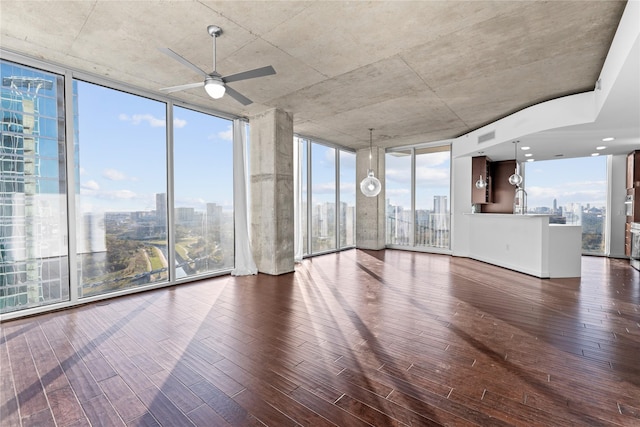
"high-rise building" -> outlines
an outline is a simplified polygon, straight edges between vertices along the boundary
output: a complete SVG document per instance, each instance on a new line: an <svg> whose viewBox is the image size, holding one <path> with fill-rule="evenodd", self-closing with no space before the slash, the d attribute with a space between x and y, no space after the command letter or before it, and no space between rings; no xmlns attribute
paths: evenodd
<svg viewBox="0 0 640 427"><path fill-rule="evenodd" d="M195 209L192 207L176 207L175 210L175 218L176 224L187 226L193 226L196 218L195 213Z"/></svg>
<svg viewBox="0 0 640 427"><path fill-rule="evenodd" d="M166 224L167 220L167 202L166 193L157 193L155 196L155 201L156 207L155 211L157 220L159 224Z"/></svg>
<svg viewBox="0 0 640 427"><path fill-rule="evenodd" d="M42 73L42 76L13 74L14 69L3 62L2 70L0 119L1 123L0 202L0 312L41 305L68 299L69 294L68 285L66 202L66 189L64 147L64 121L57 119L65 114L57 108L57 93L61 93L62 78Z"/></svg>

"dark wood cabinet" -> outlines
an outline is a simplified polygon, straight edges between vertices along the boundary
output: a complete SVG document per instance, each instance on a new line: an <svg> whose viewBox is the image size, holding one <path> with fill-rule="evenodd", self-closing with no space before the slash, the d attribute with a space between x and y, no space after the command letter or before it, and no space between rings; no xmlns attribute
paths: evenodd
<svg viewBox="0 0 640 427"><path fill-rule="evenodd" d="M491 194L492 202L481 205L481 213L503 213L508 214L513 213L513 207L515 192L515 187L509 183L509 177L515 172L515 160L506 160L491 163Z"/></svg>
<svg viewBox="0 0 640 427"><path fill-rule="evenodd" d="M515 191L515 187L508 183L509 176L515 171L515 160L493 162L486 156L478 156L472 158L472 178L471 182L472 194L472 204L479 204L479 212L484 213L513 213L513 206ZM477 188L475 184L481 177L487 184L485 188Z"/></svg>
<svg viewBox="0 0 640 427"><path fill-rule="evenodd" d="M472 204L484 204L492 202L491 162L490 159L486 156L472 157ZM480 179L484 180L487 184L485 188L476 188L476 182Z"/></svg>

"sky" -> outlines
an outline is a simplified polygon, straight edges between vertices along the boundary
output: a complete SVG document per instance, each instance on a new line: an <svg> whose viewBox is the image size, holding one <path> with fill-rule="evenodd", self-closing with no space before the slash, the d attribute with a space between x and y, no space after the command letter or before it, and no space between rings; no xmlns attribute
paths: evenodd
<svg viewBox="0 0 640 427"><path fill-rule="evenodd" d="M166 193L167 172L165 104L160 102L124 93L83 82L78 82L78 98L80 203L82 212L155 210L155 193ZM232 121L196 112L175 106L174 113L174 147L175 207L192 207L203 212L206 203L214 203L230 208L233 202L232 167Z"/></svg>
<svg viewBox="0 0 640 427"><path fill-rule="evenodd" d="M450 203L450 151L445 151L416 155L416 210L432 210L434 206L434 196L446 196ZM391 205L403 207L410 210L411 204L411 157L407 155L400 155L388 153L385 158L385 166L386 170L385 179L386 186L385 191L386 197Z"/></svg>
<svg viewBox="0 0 640 427"><path fill-rule="evenodd" d="M166 142L165 104L83 82L78 82L78 94L81 212L155 210L155 193L166 193ZM176 207L191 207L204 211L206 203L216 203L228 209L232 207L232 121L181 108L174 107L174 166ZM564 159L525 163L525 183L529 208L552 205L555 198L560 206L574 202L600 207L606 205L606 156L574 159ZM437 152L420 155L416 158L417 209L433 209L433 196L449 196L450 152ZM312 160L313 204L335 201L335 149L313 143ZM410 207L410 156L386 155L386 197L391 204ZM355 154L341 152L341 199L353 204L360 177L355 177Z"/></svg>
<svg viewBox="0 0 640 427"><path fill-rule="evenodd" d="M607 191L606 179L607 173L606 156L550 160L525 163L525 189L527 193L528 208L547 206L552 208L554 199L557 199L558 206L565 206L570 203L578 203L584 206L588 204L592 207L605 207Z"/></svg>

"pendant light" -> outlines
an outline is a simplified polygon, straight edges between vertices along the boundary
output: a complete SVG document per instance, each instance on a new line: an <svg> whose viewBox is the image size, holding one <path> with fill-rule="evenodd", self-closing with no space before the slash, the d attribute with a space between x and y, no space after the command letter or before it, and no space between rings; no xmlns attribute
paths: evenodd
<svg viewBox="0 0 640 427"><path fill-rule="evenodd" d="M484 180L481 174L479 178L476 182L474 186L478 189L483 189L487 187L487 181Z"/></svg>
<svg viewBox="0 0 640 427"><path fill-rule="evenodd" d="M379 180L374 176L374 172L372 168L372 134L373 128L369 128L370 134L370 144L369 163L369 167L367 175L360 183L360 189L364 196L369 197L376 197L380 193L381 189L381 184Z"/></svg>
<svg viewBox="0 0 640 427"><path fill-rule="evenodd" d="M517 160L517 145L519 141L515 140L517 141L514 141L515 151L515 156L514 154L516 166L514 174L512 174L509 178L509 182L511 185L518 186L523 182L523 178L520 174L519 168L519 164Z"/></svg>

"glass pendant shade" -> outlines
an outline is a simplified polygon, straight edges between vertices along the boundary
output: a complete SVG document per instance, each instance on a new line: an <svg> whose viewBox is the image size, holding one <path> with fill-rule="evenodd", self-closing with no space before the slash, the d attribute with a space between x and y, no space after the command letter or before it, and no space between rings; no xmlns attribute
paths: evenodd
<svg viewBox="0 0 640 427"><path fill-rule="evenodd" d="M510 176L508 180L510 184L516 186L520 186L521 183L522 185L523 179L521 175L520 176L519 165L517 159L517 147L518 141L514 141L515 152L514 159L515 157L516 167L514 172L515 173Z"/></svg>
<svg viewBox="0 0 640 427"><path fill-rule="evenodd" d="M361 192L367 197L375 197L380 193L381 189L381 182L374 176L374 172L370 169L367 176L361 181L360 186Z"/></svg>
<svg viewBox="0 0 640 427"><path fill-rule="evenodd" d="M221 99L224 95L226 90L224 84L221 79L217 79L213 77L208 77L205 81L204 87L207 93L211 98L216 99Z"/></svg>
<svg viewBox="0 0 640 427"><path fill-rule="evenodd" d="M476 181L475 186L478 189L482 189L486 188L487 184L488 183L484 180L483 179L482 175L480 175L479 179Z"/></svg>
<svg viewBox="0 0 640 427"><path fill-rule="evenodd" d="M509 182L511 185L518 186L522 183L522 176L517 173L513 173L509 178Z"/></svg>
<svg viewBox="0 0 640 427"><path fill-rule="evenodd" d="M369 163L369 167L367 176L361 181L360 186L361 191L365 197L376 197L381 191L382 186L380 181L374 176L374 172L372 168L372 134L373 128L370 128L370 142Z"/></svg>

